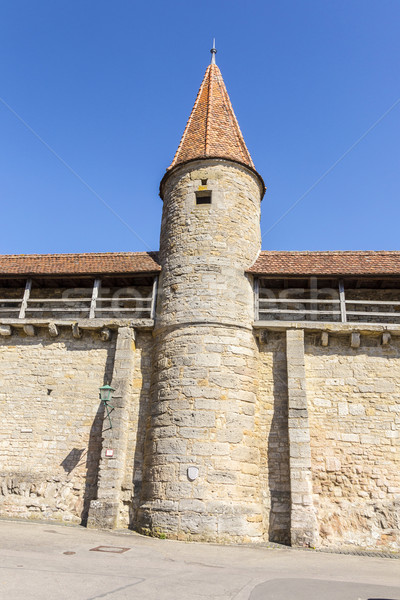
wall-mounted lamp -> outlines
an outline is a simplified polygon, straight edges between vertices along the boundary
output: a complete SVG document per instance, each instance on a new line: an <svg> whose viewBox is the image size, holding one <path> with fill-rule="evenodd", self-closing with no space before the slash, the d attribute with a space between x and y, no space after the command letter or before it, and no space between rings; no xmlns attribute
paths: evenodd
<svg viewBox="0 0 400 600"><path fill-rule="evenodd" d="M110 412L109 408L113 409L115 408L111 405L112 395L115 390L114 388L107 384L105 385L104 385L99 388L100 394L100 399L101 401L104 405L110 425L110 428L112 428L112 424L110 416Z"/></svg>

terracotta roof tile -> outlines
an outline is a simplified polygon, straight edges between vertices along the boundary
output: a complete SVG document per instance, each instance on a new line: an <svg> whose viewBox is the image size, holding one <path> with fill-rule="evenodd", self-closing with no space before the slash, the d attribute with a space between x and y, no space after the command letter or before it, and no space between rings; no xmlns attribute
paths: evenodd
<svg viewBox="0 0 400 600"><path fill-rule="evenodd" d="M179 164L198 158L224 158L234 160L254 169L254 165L245 143L228 95L220 70L216 64L209 64L179 146L174 158L168 170Z"/></svg>
<svg viewBox="0 0 400 600"><path fill-rule="evenodd" d="M355 276L362 275L400 275L400 251L312 251L308 252L270 251L262 251L253 266L249 269L250 273L262 275L279 276L330 275L351 275Z"/></svg>
<svg viewBox="0 0 400 600"><path fill-rule="evenodd" d="M0 255L0 275L56 275L63 274L67 275L104 274L149 273L154 273L161 270L158 260L158 252L127 253L93 253L71 254L23 255Z"/></svg>
<svg viewBox="0 0 400 600"><path fill-rule="evenodd" d="M253 266L249 269L250 273L261 275L280 276L334 275L369 276L374 275L381 276L400 275L400 251L328 251L324 252L314 251L262 251ZM25 255L0 255L0 275L75 275L156 273L161 270L158 260L158 252L127 252L125 253L93 253L71 254Z"/></svg>

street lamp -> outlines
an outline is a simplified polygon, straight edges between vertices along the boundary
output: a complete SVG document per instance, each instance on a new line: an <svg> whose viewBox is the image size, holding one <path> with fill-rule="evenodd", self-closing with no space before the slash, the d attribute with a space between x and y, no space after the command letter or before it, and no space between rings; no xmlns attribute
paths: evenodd
<svg viewBox="0 0 400 600"><path fill-rule="evenodd" d="M111 405L112 395L115 390L114 388L107 384L105 385L104 385L99 388L100 394L100 399L101 401L104 405L110 425L110 428L112 428L112 424L110 416L110 412L109 408L113 409L115 408Z"/></svg>

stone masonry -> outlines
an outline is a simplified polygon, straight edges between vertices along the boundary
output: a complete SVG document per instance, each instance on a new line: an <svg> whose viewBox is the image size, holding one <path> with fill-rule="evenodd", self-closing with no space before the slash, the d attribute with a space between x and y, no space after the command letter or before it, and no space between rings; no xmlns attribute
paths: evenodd
<svg viewBox="0 0 400 600"><path fill-rule="evenodd" d="M291 499L291 544L295 546L316 546L318 542L318 533L317 522L313 502L310 437L305 368L304 345L304 332L300 330L287 330L286 335L286 349L288 388L288 427Z"/></svg>
<svg viewBox="0 0 400 600"><path fill-rule="evenodd" d="M310 422L312 467L315 503L320 532L320 540L323 545L355 545L365 547L382 547L394 550L400 548L400 445L399 433L400 419L400 339L392 337L390 344L382 346L381 337L371 334L361 335L359 348L351 348L348 336L330 336L329 345L326 349L315 343L315 338L310 333L306 338L306 367Z"/></svg>
<svg viewBox="0 0 400 600"><path fill-rule="evenodd" d="M30 337L21 329L10 328L10 336L0 336L0 415L0 516L49 519L85 523L88 517L90 503L117 500L110 526L117 524L129 527L133 503L132 467L136 469L136 485L141 485L141 474L143 435L137 431L139 416L146 406L149 386L150 351L149 334L137 332L136 348L124 348L125 340L132 340L133 330L128 327L122 327L111 332L109 340L102 339L101 330L90 331L84 330L79 338L73 337L71 328L57 328L57 337L52 337L47 327L34 327L35 335ZM111 416L117 436L110 440L103 408L99 400L99 388L107 381L112 381L117 391L114 399L115 411ZM115 448L114 472L111 479L104 473L106 461L104 454L107 447ZM138 439L135 457L126 447L128 440L135 445ZM129 500L125 511L124 490L129 487ZM125 359L124 352L132 352L131 367ZM107 478L112 493L107 492ZM91 521L96 518L91 510Z"/></svg>
<svg viewBox="0 0 400 600"><path fill-rule="evenodd" d="M261 252L260 203L265 191L263 180L255 170L213 55L178 149L159 187L164 202L159 253L120 253L0 257L0 517L66 521L101 528L131 528L148 535L215 542L276 542L298 546L400 550L400 325L396 320L400 306L400 253L318 253ZM337 286L328 300L306 297L320 274ZM109 382L114 389L109 416L99 398L99 388ZM288 290L302 295L286 309ZM283 315L297 310L298 320L285 320ZM70 291L76 300L61 309Z"/></svg>
<svg viewBox="0 0 400 600"><path fill-rule="evenodd" d="M30 518L43 518L77 522L86 519L90 500L96 496L97 474L101 443L102 414L98 396L98 389L110 367L110 353L111 345L102 341L99 335L87 334L79 340L74 339L70 332L64 331L55 340L42 328L36 337L29 337L23 333L14 334L8 338L0 337L1 393L0 446L1 450L0 471L2 478L0 509L2 515Z"/></svg>
<svg viewBox="0 0 400 600"><path fill-rule="evenodd" d="M253 173L243 167L219 160L208 162L207 169L195 162L176 170L165 183L160 249L162 270L155 334L156 338L151 427L147 435L143 495L139 516L143 531L161 531L181 539L240 540L256 540L262 537L261 491L257 471L260 458L256 432L255 409L257 394L256 344L252 330L253 296L251 282L242 274L256 257L259 240L260 185ZM196 205L196 192L206 190L212 194L212 204ZM197 469L194 479L190 474L189 467Z"/></svg>

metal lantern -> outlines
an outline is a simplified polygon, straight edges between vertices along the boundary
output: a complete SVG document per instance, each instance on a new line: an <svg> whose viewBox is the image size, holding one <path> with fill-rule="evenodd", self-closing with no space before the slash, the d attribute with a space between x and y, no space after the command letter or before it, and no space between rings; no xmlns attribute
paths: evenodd
<svg viewBox="0 0 400 600"><path fill-rule="evenodd" d="M113 411L114 407L111 405L112 395L115 390L115 389L108 384L107 384L105 385L104 385L99 388L100 394L100 399L101 401L104 405L110 425L110 428L112 428L112 424L110 416L110 407Z"/></svg>

